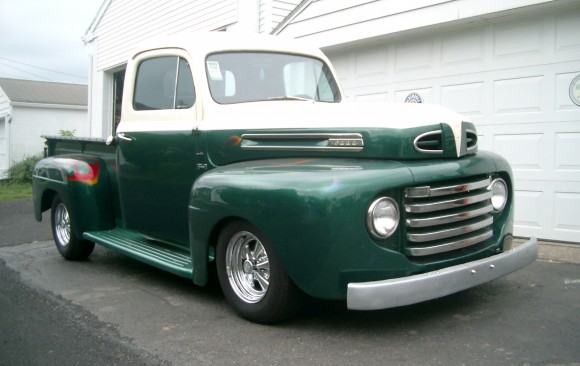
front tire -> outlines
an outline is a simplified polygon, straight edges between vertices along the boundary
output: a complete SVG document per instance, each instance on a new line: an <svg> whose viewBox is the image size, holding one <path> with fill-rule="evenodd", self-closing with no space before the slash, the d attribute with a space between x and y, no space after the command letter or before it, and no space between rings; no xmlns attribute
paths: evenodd
<svg viewBox="0 0 580 366"><path fill-rule="evenodd" d="M90 256L94 249L95 244L89 241L79 239L72 229L70 211L60 196L56 195L53 199L51 213L51 225L53 237L57 248L60 254L65 258L69 260L82 260L86 259Z"/></svg>
<svg viewBox="0 0 580 366"><path fill-rule="evenodd" d="M305 295L298 289L288 276L270 243L260 231L251 224L240 221L233 223L225 228L219 236L216 258L218 276L221 287L227 300L237 313L246 319L258 323L269 324L281 321L289 318L296 314L302 307Z"/></svg>

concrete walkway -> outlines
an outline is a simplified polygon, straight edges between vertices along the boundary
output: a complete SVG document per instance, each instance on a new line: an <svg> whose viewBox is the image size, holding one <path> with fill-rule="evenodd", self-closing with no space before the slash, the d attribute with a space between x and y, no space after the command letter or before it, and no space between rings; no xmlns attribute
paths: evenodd
<svg viewBox="0 0 580 366"><path fill-rule="evenodd" d="M580 264L580 244L568 244L539 240L539 246L538 261L541 261L555 263L567 263ZM516 238L514 241L514 246L524 243L528 239Z"/></svg>

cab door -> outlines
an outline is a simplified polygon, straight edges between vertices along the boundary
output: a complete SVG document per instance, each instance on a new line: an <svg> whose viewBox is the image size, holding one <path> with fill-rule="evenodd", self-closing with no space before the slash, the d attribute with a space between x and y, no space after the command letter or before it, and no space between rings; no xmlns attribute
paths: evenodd
<svg viewBox="0 0 580 366"><path fill-rule="evenodd" d="M188 247L188 203L191 186L199 173L196 167L196 155L198 148L196 130L196 96L190 63L186 54L180 50L157 50L138 55L134 63L130 65L127 71L121 122L117 130L117 156L119 187L119 196L124 228L132 229L161 240Z"/></svg>

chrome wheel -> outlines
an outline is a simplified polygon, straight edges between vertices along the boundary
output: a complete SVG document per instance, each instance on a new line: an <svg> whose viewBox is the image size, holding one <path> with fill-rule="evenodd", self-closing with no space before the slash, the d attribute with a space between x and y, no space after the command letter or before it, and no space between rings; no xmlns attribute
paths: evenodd
<svg viewBox="0 0 580 366"><path fill-rule="evenodd" d="M59 245L66 247L70 242L71 234L71 230L69 214L67 209L65 205L61 202L56 206L54 214L54 224L55 234Z"/></svg>
<svg viewBox="0 0 580 366"><path fill-rule="evenodd" d="M225 259L228 279L232 289L239 298L247 303L256 303L262 300L268 291L270 280L270 264L267 253L263 245L257 237L251 233L246 231L241 231L234 234L228 242Z"/></svg>
<svg viewBox="0 0 580 366"><path fill-rule="evenodd" d="M263 324L270 324L287 319L297 313L303 307L305 296L291 280L285 270L282 262L278 256L274 247L267 237L256 226L244 221L236 220L223 227L218 238L216 252L216 267L220 285L228 302L235 310L239 314L246 319Z"/></svg>
<svg viewBox="0 0 580 366"><path fill-rule="evenodd" d="M51 214L51 229L56 246L61 255L67 259L72 260L83 260L88 258L92 252L95 244L89 241L83 240L74 232L74 227L70 222L75 222L74 211L72 215L68 208L69 206L57 195L53 198Z"/></svg>

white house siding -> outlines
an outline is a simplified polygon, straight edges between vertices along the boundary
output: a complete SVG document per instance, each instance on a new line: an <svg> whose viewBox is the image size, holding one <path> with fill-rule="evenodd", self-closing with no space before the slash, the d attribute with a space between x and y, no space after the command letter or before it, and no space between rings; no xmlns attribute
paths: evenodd
<svg viewBox="0 0 580 366"><path fill-rule="evenodd" d="M412 92L419 93L425 102L443 104L469 117L477 125L481 149L498 152L510 161L515 175L516 223L515 234L563 241L580 242L580 108L570 101L568 90L571 81L580 71L580 3L562 8L542 7L543 15L513 11L503 14L505 18L490 16L491 21L467 20L422 29L420 35L414 30L378 41L372 36L363 43L344 45L335 44L335 34L326 34L315 15L326 18L324 11L315 12L310 8L297 18L304 33L293 34L308 39L317 39L331 45L326 51L333 61L349 99L357 102L372 101L401 102ZM312 2L330 4L338 9L340 4L362 4L366 1ZM357 8L351 8L341 15L335 14L335 19L354 20L350 16ZM365 29L362 14L356 26ZM436 11L430 19L446 15ZM453 2L429 1L447 6ZM334 22L326 25L331 28L339 23ZM403 19L410 19L411 15L403 14ZM307 36L306 28L315 36ZM371 24L374 19L367 13ZM375 1L368 5L378 6ZM373 14L379 15L378 7ZM315 23L306 21L310 17Z"/></svg>
<svg viewBox="0 0 580 366"><path fill-rule="evenodd" d="M146 3L142 0L113 0L93 33L98 39L99 46L97 50L97 69L102 70L123 64L129 56L135 44L159 35L166 35L184 31L211 30L219 29L236 22L238 0L209 0L201 1L179 0Z"/></svg>
<svg viewBox="0 0 580 366"><path fill-rule="evenodd" d="M76 130L76 136L88 136L88 126L85 122L87 115L86 107L73 107L69 108L61 106L54 108L50 108L39 106L28 106L22 104L13 106L10 127L10 160L13 162L19 162L27 156L42 153L44 149L44 140L40 135L58 135L59 130Z"/></svg>
<svg viewBox="0 0 580 366"><path fill-rule="evenodd" d="M552 8L577 5L579 0L415 0L411 1L391 0L311 0L304 9L291 19L287 19L277 33L298 38L306 38L323 48L333 46L341 47L350 43L370 40L374 38L395 37L402 33L416 33L453 23L487 22L496 17L504 17L519 13L535 11L539 12L548 11Z"/></svg>

